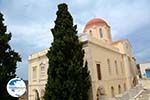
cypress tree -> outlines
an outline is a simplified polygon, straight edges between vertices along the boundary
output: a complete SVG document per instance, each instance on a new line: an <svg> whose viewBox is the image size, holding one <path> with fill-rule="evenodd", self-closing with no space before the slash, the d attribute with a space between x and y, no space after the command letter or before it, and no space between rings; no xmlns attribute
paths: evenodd
<svg viewBox="0 0 150 100"><path fill-rule="evenodd" d="M14 98L12 97L7 93L6 86L9 80L15 77L16 75L15 73L16 69L16 65L18 61L21 61L21 59L17 52L16 52L13 50L11 48L9 44L9 40L10 41L12 36L11 33L7 33L6 30L7 32L7 28L4 24L3 22L4 20L3 15L0 11L0 100L17 100L17 98Z"/></svg>
<svg viewBox="0 0 150 100"><path fill-rule="evenodd" d="M53 29L51 29L52 35L53 33L54 40L47 54L48 59L49 59L48 78L45 90L44 100L88 100L88 91L90 87L89 72L87 68L87 63L84 64L84 51L82 48L83 44L78 40L77 31L77 26L73 24L73 19L70 13L69 13L67 5L64 3L58 5L57 17L55 21L55 25Z"/></svg>

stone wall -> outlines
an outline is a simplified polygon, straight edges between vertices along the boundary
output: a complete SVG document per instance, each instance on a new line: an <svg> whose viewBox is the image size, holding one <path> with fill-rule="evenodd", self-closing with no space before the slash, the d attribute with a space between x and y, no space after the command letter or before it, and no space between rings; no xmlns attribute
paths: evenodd
<svg viewBox="0 0 150 100"><path fill-rule="evenodd" d="M115 96L117 97L112 98L105 96L101 96L100 100L135 100L136 96L138 96L139 93L143 90L142 85L137 85L137 86L127 91L120 95Z"/></svg>

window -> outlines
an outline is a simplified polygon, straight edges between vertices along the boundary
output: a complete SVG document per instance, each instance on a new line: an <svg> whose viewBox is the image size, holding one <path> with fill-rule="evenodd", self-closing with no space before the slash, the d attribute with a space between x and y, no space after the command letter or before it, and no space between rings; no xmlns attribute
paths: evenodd
<svg viewBox="0 0 150 100"><path fill-rule="evenodd" d="M102 28L99 29L100 38L103 38Z"/></svg>
<svg viewBox="0 0 150 100"><path fill-rule="evenodd" d="M147 78L150 79L150 69L145 69L146 75Z"/></svg>
<svg viewBox="0 0 150 100"><path fill-rule="evenodd" d="M92 37L92 30L90 30L89 33Z"/></svg>
<svg viewBox="0 0 150 100"><path fill-rule="evenodd" d="M121 87L122 86L118 85L118 93L121 94Z"/></svg>
<svg viewBox="0 0 150 100"><path fill-rule="evenodd" d="M45 65L46 64L42 63L40 65L40 77L44 77L45 75Z"/></svg>
<svg viewBox="0 0 150 100"><path fill-rule="evenodd" d="M101 73L100 64L96 64L97 68L97 72L98 80L101 80L102 76L101 78Z"/></svg>
<svg viewBox="0 0 150 100"><path fill-rule="evenodd" d="M115 96L114 91L114 87L112 85L111 90L111 94L113 98Z"/></svg>
<svg viewBox="0 0 150 100"><path fill-rule="evenodd" d="M116 74L118 74L118 68L117 61L115 59L115 64Z"/></svg>
<svg viewBox="0 0 150 100"><path fill-rule="evenodd" d="M38 89L37 91L35 88L34 93L34 100L38 100L39 97L40 99L39 94Z"/></svg>
<svg viewBox="0 0 150 100"><path fill-rule="evenodd" d="M33 77L31 78L36 79L37 77L37 67L33 67L32 71L33 69Z"/></svg>
<svg viewBox="0 0 150 100"><path fill-rule="evenodd" d="M103 87L99 87L97 90L96 97L98 98L95 100L101 100L101 96L104 96L105 95L105 91ZM103 100L104 100L104 99L103 98Z"/></svg>
<svg viewBox="0 0 150 100"><path fill-rule="evenodd" d="M41 66L41 72L45 71L45 66Z"/></svg>
<svg viewBox="0 0 150 100"><path fill-rule="evenodd" d="M109 72L109 74L111 74L111 70L110 61L111 60L107 59L107 63Z"/></svg>

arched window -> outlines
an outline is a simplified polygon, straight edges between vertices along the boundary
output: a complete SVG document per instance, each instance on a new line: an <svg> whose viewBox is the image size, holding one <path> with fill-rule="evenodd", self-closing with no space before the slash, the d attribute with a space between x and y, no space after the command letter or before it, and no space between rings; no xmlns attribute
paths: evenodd
<svg viewBox="0 0 150 100"><path fill-rule="evenodd" d="M34 94L34 100L40 100L38 90L34 89L36 90L33 90Z"/></svg>
<svg viewBox="0 0 150 100"><path fill-rule="evenodd" d="M89 33L92 37L92 30L89 30Z"/></svg>
<svg viewBox="0 0 150 100"><path fill-rule="evenodd" d="M96 93L97 99L97 100L101 100L101 96L106 94L105 93L104 87L99 87L97 90L97 95Z"/></svg>
<svg viewBox="0 0 150 100"><path fill-rule="evenodd" d="M111 94L113 98L115 95L114 91L114 87L112 85L111 90Z"/></svg>
<svg viewBox="0 0 150 100"><path fill-rule="evenodd" d="M121 94L121 87L122 86L118 85L118 93Z"/></svg>
<svg viewBox="0 0 150 100"><path fill-rule="evenodd" d="M102 28L99 29L100 38L103 38L103 35Z"/></svg>

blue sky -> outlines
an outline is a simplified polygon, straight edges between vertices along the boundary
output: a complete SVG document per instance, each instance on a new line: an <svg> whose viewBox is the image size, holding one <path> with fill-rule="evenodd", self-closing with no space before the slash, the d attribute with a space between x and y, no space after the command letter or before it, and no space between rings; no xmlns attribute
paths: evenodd
<svg viewBox="0 0 150 100"><path fill-rule="evenodd" d="M5 20L5 24L7 25L8 31L12 33L12 39L10 43L12 48L19 52L22 58L22 62L18 63L17 74L20 78L27 79L28 69L28 56L33 53L44 49L50 47L52 40L53 42L53 37L50 30L54 25L54 21L56 17L57 5L64 2L68 4L70 11L74 19L74 23L78 25L78 32L81 33L86 23L92 18L97 17L104 19L111 27L111 31L114 41L119 39L128 38L131 43L133 48L133 52L137 60L137 63L145 62L146 61L150 61L150 19L150 0L0 0L0 11L4 14Z"/></svg>

